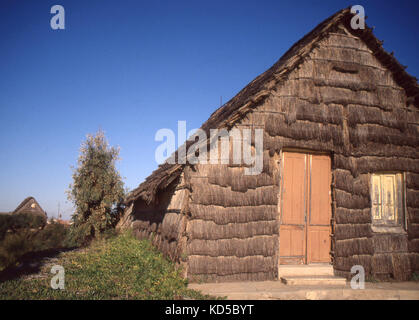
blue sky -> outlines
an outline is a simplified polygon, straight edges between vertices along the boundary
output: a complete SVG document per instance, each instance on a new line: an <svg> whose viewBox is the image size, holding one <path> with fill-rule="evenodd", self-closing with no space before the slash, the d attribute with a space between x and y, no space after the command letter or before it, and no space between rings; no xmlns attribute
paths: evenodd
<svg viewBox="0 0 419 320"><path fill-rule="evenodd" d="M219 105L221 95L224 103L231 98L250 81L275 63L289 47L331 14L352 4L361 4L365 8L368 26L376 26L374 32L379 39L383 39L386 50L394 53L410 74L419 77L418 51L419 5L414 1L359 1L355 3L344 1L217 1L135 1L1 0L0 8L0 211L13 210L26 196L33 195L50 216L56 216L59 202L65 219L70 217L72 210L65 193L71 181L71 165L75 165L80 144L87 133L93 133L102 127L111 145L120 145L122 160L117 164L128 189L134 188L157 167L154 157L155 148L161 143L154 140L155 133L162 128L177 129L177 120L187 120L187 130L199 127ZM66 30L52 30L50 26L50 9L56 3L65 7Z"/></svg>

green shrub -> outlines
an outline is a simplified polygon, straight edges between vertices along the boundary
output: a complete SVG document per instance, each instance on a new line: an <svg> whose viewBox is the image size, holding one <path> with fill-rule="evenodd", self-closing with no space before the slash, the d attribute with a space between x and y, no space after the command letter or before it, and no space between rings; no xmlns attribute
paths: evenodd
<svg viewBox="0 0 419 320"><path fill-rule="evenodd" d="M8 233L0 243L0 270L1 270L17 262L19 258L28 252L32 251L32 244L30 240L30 235L28 230L21 230L21 233Z"/></svg>
<svg viewBox="0 0 419 320"><path fill-rule="evenodd" d="M0 217L0 241L3 240L7 232L12 226L13 221L13 217L11 215L7 214L1 214Z"/></svg>
<svg viewBox="0 0 419 320"><path fill-rule="evenodd" d="M9 231L16 232L21 229L36 229L44 227L46 224L46 218L45 216L28 213L20 213L18 214L4 214L0 215L0 241L3 240L8 230Z"/></svg>
<svg viewBox="0 0 419 320"><path fill-rule="evenodd" d="M73 247L85 246L86 245L90 242L91 238L90 231L90 226L86 224L75 227L74 225L69 228L65 242L65 246L70 248Z"/></svg>
<svg viewBox="0 0 419 320"><path fill-rule="evenodd" d="M44 229L40 230L33 238L33 246L32 251L39 251L51 249L57 249L66 247L66 241L68 233L68 228L59 223L53 222L50 224L46 225Z"/></svg>
<svg viewBox="0 0 419 320"><path fill-rule="evenodd" d="M76 211L72 218L74 223L71 230L70 240L78 243L85 243L96 237L100 237L105 231L114 228L123 210L123 201L125 193L122 179L116 168L116 163L119 156L119 149L114 147L110 147L102 131L98 131L96 135L88 135L86 140L81 145L77 168L74 168L73 177L73 182L68 193L69 198L75 205Z"/></svg>
<svg viewBox="0 0 419 320"><path fill-rule="evenodd" d="M12 214L11 216L13 220L12 219L12 224L14 229L29 228L39 228L45 226L46 222L47 221L45 216L36 214L26 213L20 213L18 214Z"/></svg>
<svg viewBox="0 0 419 320"><path fill-rule="evenodd" d="M47 225L43 229L23 228L22 225L33 226L37 224L25 224L26 222L19 225L21 228L14 232L10 232L6 233L0 243L0 270L12 265L18 261L24 255L31 252L35 253L38 252L51 249L59 249L67 247L68 228L58 223L53 222ZM35 219L36 223L41 220Z"/></svg>

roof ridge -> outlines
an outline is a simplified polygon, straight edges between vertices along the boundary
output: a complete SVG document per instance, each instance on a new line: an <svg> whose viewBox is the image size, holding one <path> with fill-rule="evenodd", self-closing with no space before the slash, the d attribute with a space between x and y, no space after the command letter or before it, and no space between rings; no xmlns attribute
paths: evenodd
<svg viewBox="0 0 419 320"><path fill-rule="evenodd" d="M15 213L25 206L28 202L32 199L36 201L34 197L30 196L26 198L17 206L15 210L13 210L13 213Z"/></svg>

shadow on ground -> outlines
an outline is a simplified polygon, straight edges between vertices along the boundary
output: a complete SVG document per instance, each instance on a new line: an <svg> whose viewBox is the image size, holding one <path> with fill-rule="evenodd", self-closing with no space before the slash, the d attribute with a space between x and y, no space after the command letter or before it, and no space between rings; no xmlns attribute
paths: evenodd
<svg viewBox="0 0 419 320"><path fill-rule="evenodd" d="M11 266L7 268L0 272L0 283L11 280L19 278L23 276L39 273L45 259L49 259L57 257L60 253L70 251L77 248L62 248L60 249L51 249L35 252L31 252L26 254L19 259L19 264L16 266Z"/></svg>

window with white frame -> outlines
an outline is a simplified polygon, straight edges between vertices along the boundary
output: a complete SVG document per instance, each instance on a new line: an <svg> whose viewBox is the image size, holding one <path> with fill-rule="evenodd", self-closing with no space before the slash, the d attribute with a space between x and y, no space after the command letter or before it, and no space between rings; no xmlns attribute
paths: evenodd
<svg viewBox="0 0 419 320"><path fill-rule="evenodd" d="M371 175L371 209L373 226L399 226L404 227L404 181L402 173L376 173Z"/></svg>

